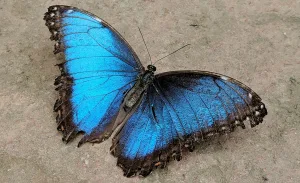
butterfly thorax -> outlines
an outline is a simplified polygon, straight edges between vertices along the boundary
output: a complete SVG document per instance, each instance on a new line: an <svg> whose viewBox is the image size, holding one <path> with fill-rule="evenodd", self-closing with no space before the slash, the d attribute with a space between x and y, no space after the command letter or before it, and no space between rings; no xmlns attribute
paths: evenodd
<svg viewBox="0 0 300 183"><path fill-rule="evenodd" d="M136 84L127 92L125 97L124 100L124 107L125 111L127 111L133 108L139 101L139 100L149 85L153 83L154 75L155 70L156 72L156 67L152 65L148 65L147 68L149 69L142 74L138 76Z"/></svg>

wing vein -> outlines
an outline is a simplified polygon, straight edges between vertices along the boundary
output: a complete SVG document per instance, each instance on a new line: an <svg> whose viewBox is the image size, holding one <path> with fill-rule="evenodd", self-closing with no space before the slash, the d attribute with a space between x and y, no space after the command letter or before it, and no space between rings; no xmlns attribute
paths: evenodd
<svg viewBox="0 0 300 183"><path fill-rule="evenodd" d="M199 127L199 131L200 129L202 140L203 138L203 132L200 120L199 119L197 116L197 113L196 112L193 108L190 102L187 98L184 92L182 91L181 90L182 94L189 105L195 117ZM205 123L206 127L208 127L208 125L206 121L202 121Z"/></svg>
<svg viewBox="0 0 300 183"><path fill-rule="evenodd" d="M169 105L173 110L177 117L184 132L185 134L185 131L181 121L179 117L178 118L178 114L175 111L174 107L171 104L170 106L170 101L163 95L161 94L163 94L162 90L157 89L162 87L159 86L158 84L157 86L153 84L153 85L156 90L156 91L165 105L168 106L168 104L162 99L164 98L169 104ZM177 134L179 138L179 139L183 139L182 136L181 136L176 128L176 126L172 118L172 116L168 108L166 108L171 118L176 130Z"/></svg>
<svg viewBox="0 0 300 183"><path fill-rule="evenodd" d="M216 83L219 87L223 89L224 92L232 102L234 105L237 113L241 116L242 116L240 111L238 107L237 107L235 102L234 101L222 86L220 86L216 81ZM220 82L225 83L221 80L218 81L222 81Z"/></svg>
<svg viewBox="0 0 300 183"><path fill-rule="evenodd" d="M135 67L131 64L130 64L128 60L124 58L123 59L116 55L114 54L116 53L113 53L106 48L104 47L97 41L96 40L89 32L89 31L93 29L89 29L87 33L98 45L104 49L109 52L117 58L118 58L122 61L133 67L135 70Z"/></svg>
<svg viewBox="0 0 300 183"><path fill-rule="evenodd" d="M135 81L135 80L132 81L127 83L121 87L110 92L105 94L101 94L99 95L93 96L93 98L96 97L109 94L118 90L119 90L129 84ZM75 110L76 107L84 101L87 99L83 100L84 99L80 100L79 104L78 104L74 107L73 105L73 108L70 112L74 112L72 111ZM64 101L63 100L61 104L56 107L58 107L62 106L64 104L70 100L71 99L68 99ZM83 92L73 96L72 97L78 96L82 94L82 93L86 93L85 92L84 90ZM83 96L83 98L86 98L86 96ZM70 114L68 113L66 117ZM65 118L61 120L62 122ZM90 88L86 89L89 90L90 90Z"/></svg>
<svg viewBox="0 0 300 183"><path fill-rule="evenodd" d="M206 107L211 117L213 122L215 122L215 120L211 112L206 104L201 96L200 94L199 97L204 105L205 107L205 109ZM196 92L192 90L191 90L188 88L182 85L178 84L178 86L179 86L190 91L194 93L198 93L201 94L200 92Z"/></svg>
<svg viewBox="0 0 300 183"><path fill-rule="evenodd" d="M101 25L99 24L100 22L96 20L92 17L91 16L89 17L95 20L91 20L86 18L75 16L67 15L65 15L60 18L63 18L67 17L71 18L75 18L84 20L95 23ZM85 14L88 16L90 15Z"/></svg>
<svg viewBox="0 0 300 183"><path fill-rule="evenodd" d="M245 100L241 94L229 85L225 82L221 80L221 82L222 82L229 87L241 97L241 98L250 109L250 104Z"/></svg>

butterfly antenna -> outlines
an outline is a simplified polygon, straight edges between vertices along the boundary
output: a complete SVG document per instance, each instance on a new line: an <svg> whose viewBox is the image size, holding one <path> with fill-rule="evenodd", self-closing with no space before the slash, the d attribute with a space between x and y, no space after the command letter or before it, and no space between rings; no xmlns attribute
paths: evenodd
<svg viewBox="0 0 300 183"><path fill-rule="evenodd" d="M152 66L152 61L151 56L148 49L145 41L142 33L139 27L138 28L141 35L145 46L149 56L151 64Z"/></svg>
<svg viewBox="0 0 300 183"><path fill-rule="evenodd" d="M187 44L183 46L169 54L159 59L155 62L154 63L153 65L157 63L159 61L171 55L184 48L187 46L191 45L192 44Z"/></svg>

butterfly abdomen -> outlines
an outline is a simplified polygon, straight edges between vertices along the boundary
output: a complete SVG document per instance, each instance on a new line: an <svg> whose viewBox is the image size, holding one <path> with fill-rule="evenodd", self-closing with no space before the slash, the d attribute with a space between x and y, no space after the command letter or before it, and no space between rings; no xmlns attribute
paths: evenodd
<svg viewBox="0 0 300 183"><path fill-rule="evenodd" d="M141 97L145 90L145 88L143 87L137 86L139 85L134 85L134 86L127 94L124 99L124 110L127 111L131 110L135 105L136 103L137 105L138 101Z"/></svg>

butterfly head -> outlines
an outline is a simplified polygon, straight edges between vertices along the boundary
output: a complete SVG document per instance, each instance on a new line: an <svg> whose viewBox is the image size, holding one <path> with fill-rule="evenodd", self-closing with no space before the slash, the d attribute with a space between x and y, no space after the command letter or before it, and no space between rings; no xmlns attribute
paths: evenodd
<svg viewBox="0 0 300 183"><path fill-rule="evenodd" d="M139 76L141 82L139 84L140 86L144 86L143 87L148 85L152 83L154 78L154 72L156 71L156 67L153 65L149 65L148 64L147 69L143 74Z"/></svg>
<svg viewBox="0 0 300 183"><path fill-rule="evenodd" d="M156 71L156 67L153 65L148 65L147 68L149 71L154 73Z"/></svg>

